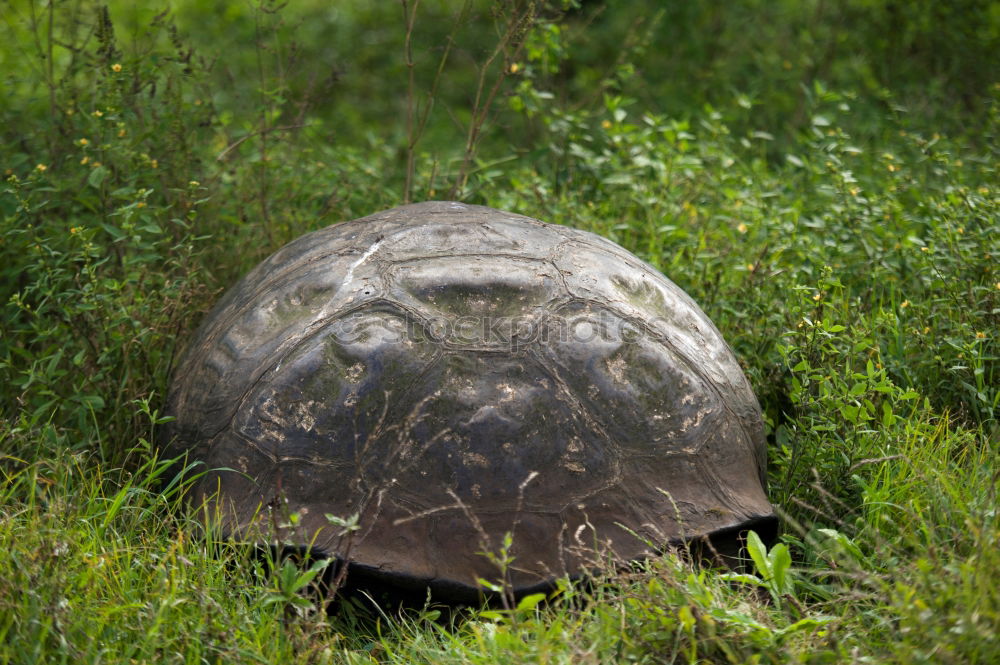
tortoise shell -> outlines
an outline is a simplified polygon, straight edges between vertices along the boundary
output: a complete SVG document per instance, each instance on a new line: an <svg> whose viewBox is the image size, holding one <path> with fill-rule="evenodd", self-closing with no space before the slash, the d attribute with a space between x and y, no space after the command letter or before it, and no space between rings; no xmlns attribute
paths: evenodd
<svg viewBox="0 0 1000 665"><path fill-rule="evenodd" d="M480 206L429 201L397 208L307 234L278 250L233 287L206 318L175 373L166 411L176 418L161 431L164 454L202 462L206 471L194 485L194 497L217 513L227 535L311 547L350 563L351 575L369 575L403 588L431 588L440 598L462 600L476 597L481 583L501 576L485 552L496 552L510 533L514 559L505 580L518 593L541 588L560 576L580 574L599 557L632 560L686 539L729 533L775 520L765 492L765 444L759 405L731 350L705 314L680 288L620 246L591 233ZM330 518L358 518L352 530Z"/></svg>

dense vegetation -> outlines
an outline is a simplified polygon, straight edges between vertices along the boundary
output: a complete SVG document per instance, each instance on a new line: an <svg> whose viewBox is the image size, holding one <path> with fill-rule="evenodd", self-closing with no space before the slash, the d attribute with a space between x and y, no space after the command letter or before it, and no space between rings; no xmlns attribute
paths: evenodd
<svg viewBox="0 0 1000 665"><path fill-rule="evenodd" d="M1000 515L997 510L1000 446L1000 176L998 170L1000 11L991 1L745 0L724 3L457 1L242 3L175 2L175 9L118 2L12 0L0 5L0 188L0 537L0 662L387 662L874 662L933 663L1000 662ZM476 612L443 629L432 607L400 617L372 615L350 603L327 616L297 592L310 578L292 567L265 576L266 561L200 530L164 480L154 443L170 369L196 323L223 289L274 249L303 232L413 200L451 197L592 230L619 242L665 272L704 307L740 357L767 414L771 497L784 516L783 535L768 553L756 547L746 575L694 568L681 554L615 573L586 589L563 585L548 603Z"/></svg>

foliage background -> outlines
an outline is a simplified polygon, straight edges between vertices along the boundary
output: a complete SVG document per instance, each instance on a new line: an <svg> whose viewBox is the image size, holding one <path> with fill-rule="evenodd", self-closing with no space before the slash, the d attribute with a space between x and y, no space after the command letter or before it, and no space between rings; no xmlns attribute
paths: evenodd
<svg viewBox="0 0 1000 665"><path fill-rule="evenodd" d="M0 170L0 331L0 498L0 662L86 661L685 662L994 662L1000 658L997 571L998 326L1000 299L997 152L1000 3L987 1L745 0L723 3L588 1L257 2L152 4L9 0L0 4ZM221 291L278 246L307 231L412 200L455 197L597 231L640 255L696 297L739 355L767 414L772 499L786 517L782 539L769 552L757 549L743 576L694 568L682 558L664 557L583 590L566 584L547 604L472 613L448 631L434 624L435 608L377 622L360 601L327 616L297 594L311 579L289 567L268 576L268 563L199 529L173 492L157 492L164 469L153 444L171 368L193 328Z"/></svg>

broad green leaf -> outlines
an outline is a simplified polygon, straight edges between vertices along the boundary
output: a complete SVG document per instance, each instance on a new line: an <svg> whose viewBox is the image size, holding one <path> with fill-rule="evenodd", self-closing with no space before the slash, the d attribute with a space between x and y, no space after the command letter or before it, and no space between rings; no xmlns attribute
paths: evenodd
<svg viewBox="0 0 1000 665"><path fill-rule="evenodd" d="M819 617L802 619L776 632L782 635L786 635L806 630L818 628L826 625L835 620L831 617Z"/></svg>
<svg viewBox="0 0 1000 665"><path fill-rule="evenodd" d="M477 613L480 618L499 621L504 619L506 615L503 611L495 610L487 610Z"/></svg>
<svg viewBox="0 0 1000 665"><path fill-rule="evenodd" d="M500 585L490 582L483 578L477 578L477 584L486 589L495 593L500 593L504 590Z"/></svg>
<svg viewBox="0 0 1000 665"><path fill-rule="evenodd" d="M747 549L760 575L766 580L770 580L772 574L770 570L770 565L767 556L767 551L765 546L756 532L751 530L747 536Z"/></svg>
<svg viewBox="0 0 1000 665"><path fill-rule="evenodd" d="M793 589L792 581L789 574L791 563L791 559L789 551L786 545L779 543L773 547L768 556L773 576L774 587L779 594L793 594Z"/></svg>
<svg viewBox="0 0 1000 665"><path fill-rule="evenodd" d="M79 398L84 404L96 411L104 408L105 404L104 399L98 395L84 395Z"/></svg>
<svg viewBox="0 0 1000 665"><path fill-rule="evenodd" d="M95 188L99 188L109 172L106 166L99 166L92 169L87 178L88 185Z"/></svg>
<svg viewBox="0 0 1000 665"><path fill-rule="evenodd" d="M532 610L540 603L546 599L546 593L536 593L534 594L530 594L522 598L517 605L517 610L522 611L527 611Z"/></svg>
<svg viewBox="0 0 1000 665"><path fill-rule="evenodd" d="M819 529L818 532L834 541L843 551L855 559L859 561L863 560L864 554L856 544L847 536L834 529Z"/></svg>
<svg viewBox="0 0 1000 665"><path fill-rule="evenodd" d="M724 573L719 575L719 578L729 581L748 584L756 586L766 586L762 579L754 575L739 573Z"/></svg>

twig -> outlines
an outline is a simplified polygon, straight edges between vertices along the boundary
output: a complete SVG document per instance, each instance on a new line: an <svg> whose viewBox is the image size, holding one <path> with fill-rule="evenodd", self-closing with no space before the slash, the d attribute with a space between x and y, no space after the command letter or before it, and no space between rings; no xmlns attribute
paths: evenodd
<svg viewBox="0 0 1000 665"><path fill-rule="evenodd" d="M526 34L537 14L537 4L531 1L521 13L515 9L499 42L493 51L481 67L473 107L472 117L469 126L461 165L448 198L457 198L467 183L469 175L469 168L481 137L481 133L496 97L507 77L510 65L519 55L523 47ZM500 70L484 99L488 73L499 56L503 56Z"/></svg>
<svg viewBox="0 0 1000 665"><path fill-rule="evenodd" d="M406 130L408 139L407 156L404 191L404 203L410 203L412 199L412 185L414 170L414 155L417 138L414 133L415 95L415 70L412 52L412 37L419 0L414 0L411 7L409 0L401 0L406 28L404 40L404 64L407 69L408 80L407 88Z"/></svg>
<svg viewBox="0 0 1000 665"><path fill-rule="evenodd" d="M233 150L246 141L259 135L268 134L272 132L287 131L306 127L309 123L304 123L267 128L249 133L232 143L219 153L215 161L221 161Z"/></svg>
<svg viewBox="0 0 1000 665"><path fill-rule="evenodd" d="M407 107L407 158L404 191L404 202L408 203L412 201L416 147L422 137L432 110L440 82L443 77L443 73L455 42L455 38L471 7L471 0L466 0L456 15L451 30L446 38L444 49L441 56L425 103L419 110L416 98L415 65L412 56L412 35L414 28L419 0L413 0L412 9L408 0L401 0L406 24L406 33L404 43L404 63L408 70ZM433 188L433 175L430 187Z"/></svg>

